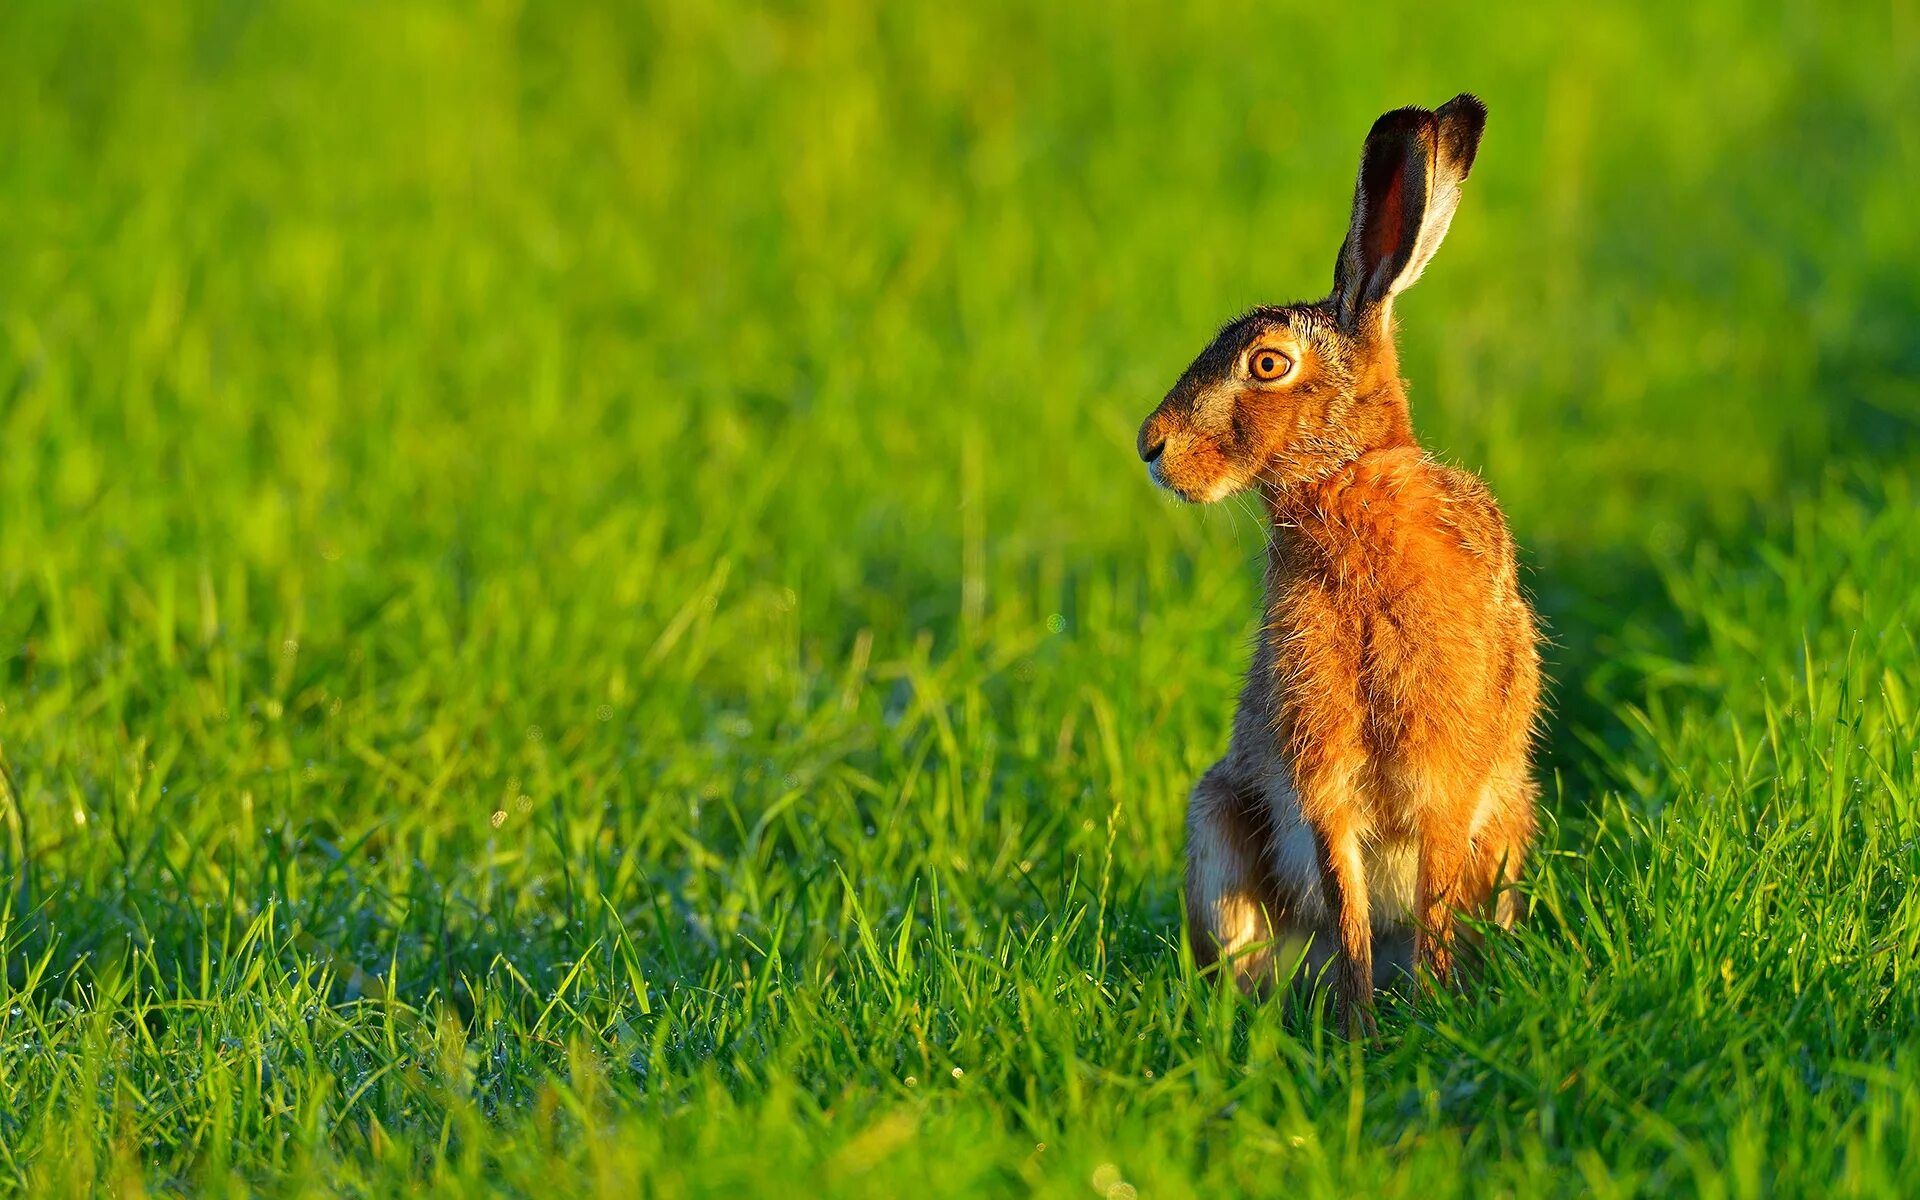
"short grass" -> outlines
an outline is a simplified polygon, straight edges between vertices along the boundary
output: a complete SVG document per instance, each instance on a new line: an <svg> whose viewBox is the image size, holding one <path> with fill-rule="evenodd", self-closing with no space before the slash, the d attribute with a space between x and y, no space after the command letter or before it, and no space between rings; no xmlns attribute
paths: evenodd
<svg viewBox="0 0 1920 1200"><path fill-rule="evenodd" d="M1920 1179L1920 227L1920 17L1911 5L1426 6L1358 13L1233 5L473 5L19 0L0 17L0 1190L58 1193L1100 1195L1915 1195ZM1493 108L1487 144L1450 243L1401 311L1418 424L1437 449L1485 473L1507 504L1555 639L1556 714L1541 762L1550 811L1525 930L1502 942L1474 996L1383 1010L1381 1047L1361 1053L1298 1005L1242 1003L1182 954L1178 891L1184 790L1220 749L1254 611L1262 532L1248 509L1183 510L1152 493L1131 453L1132 429L1217 321L1252 303L1324 290L1362 132L1378 110L1471 88Z"/></svg>

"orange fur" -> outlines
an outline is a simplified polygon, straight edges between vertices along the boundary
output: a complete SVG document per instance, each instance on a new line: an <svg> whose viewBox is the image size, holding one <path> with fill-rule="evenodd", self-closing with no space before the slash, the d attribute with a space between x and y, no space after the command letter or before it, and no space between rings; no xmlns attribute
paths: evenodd
<svg viewBox="0 0 1920 1200"><path fill-rule="evenodd" d="M1348 242L1326 302L1260 309L1227 326L1142 426L1140 450L1157 481L1188 499L1213 500L1243 487L1260 491L1272 525L1262 634L1235 721L1230 751L1198 785L1189 812L1188 907L1196 957L1234 955L1234 973L1250 991L1264 988L1274 973L1302 954L1259 949L1259 934L1302 951L1309 968L1330 964L1351 1027L1370 1029L1376 938L1384 936L1390 960L1405 953L1439 983L1454 978L1456 913L1483 909L1518 876L1535 828L1529 748L1539 700L1539 659L1533 614L1518 588L1516 553L1498 505L1475 475L1434 462L1416 444L1394 349L1390 304L1407 273L1418 273L1450 218L1485 120L1469 97L1434 112L1409 108L1383 117L1368 139ZM1255 352L1284 354L1293 365L1277 380L1254 379L1246 363ZM1400 207L1426 195L1445 199L1443 214ZM1510 898L1494 914L1502 925L1515 916ZM1409 268L1413 237L1425 251ZM1407 182L1395 170L1427 172Z"/></svg>

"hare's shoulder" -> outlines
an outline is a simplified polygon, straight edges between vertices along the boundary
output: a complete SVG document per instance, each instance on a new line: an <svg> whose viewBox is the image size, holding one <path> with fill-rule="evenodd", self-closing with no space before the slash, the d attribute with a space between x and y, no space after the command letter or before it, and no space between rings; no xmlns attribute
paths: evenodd
<svg viewBox="0 0 1920 1200"><path fill-rule="evenodd" d="M1478 475L1461 468L1429 461L1431 476L1442 499L1441 520L1458 536L1463 547L1503 571L1511 570L1514 558L1514 545L1504 514L1487 484Z"/></svg>

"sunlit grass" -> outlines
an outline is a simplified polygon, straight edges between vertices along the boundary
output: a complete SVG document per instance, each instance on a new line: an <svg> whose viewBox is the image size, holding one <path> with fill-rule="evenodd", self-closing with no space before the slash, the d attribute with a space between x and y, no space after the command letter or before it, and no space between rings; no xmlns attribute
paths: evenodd
<svg viewBox="0 0 1920 1200"><path fill-rule="evenodd" d="M1286 15L1206 4L1162 11L537 7L28 4L0 13L0 362L0 1188L301 1192L1040 1194L1912 1194L1920 1183L1919 903L1920 345L1916 21L1900 9L1624 13L1510 12ZM1245 509L1176 509L1149 488L1130 449L1134 425L1222 317L1326 287L1362 131L1380 109L1472 87L1493 109L1486 147L1448 245L1400 310L1418 424L1439 452L1485 473L1508 507L1552 634L1557 713L1542 762L1550 811L1526 929L1501 943L1475 996L1383 1011L1383 1046L1360 1055L1300 1004L1246 1005L1185 959L1177 893L1184 791L1220 750L1254 612L1263 530Z"/></svg>

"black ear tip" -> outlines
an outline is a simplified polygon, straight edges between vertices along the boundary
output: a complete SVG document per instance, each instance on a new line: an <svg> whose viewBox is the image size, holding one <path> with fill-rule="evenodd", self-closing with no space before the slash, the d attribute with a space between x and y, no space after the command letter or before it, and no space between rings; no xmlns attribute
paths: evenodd
<svg viewBox="0 0 1920 1200"><path fill-rule="evenodd" d="M1436 113L1441 139L1446 154L1459 168L1463 176L1471 167L1487 120L1487 108L1479 98L1469 93L1461 93L1445 104Z"/></svg>
<svg viewBox="0 0 1920 1200"><path fill-rule="evenodd" d="M1378 117L1369 131L1369 139L1377 139L1392 135L1408 136L1415 135L1432 121L1436 114L1415 106L1409 106L1387 112Z"/></svg>
<svg viewBox="0 0 1920 1200"><path fill-rule="evenodd" d="M1440 121L1440 129L1444 129L1455 142L1479 142L1481 129L1486 129L1486 104L1471 92L1462 92L1440 107L1434 114Z"/></svg>

